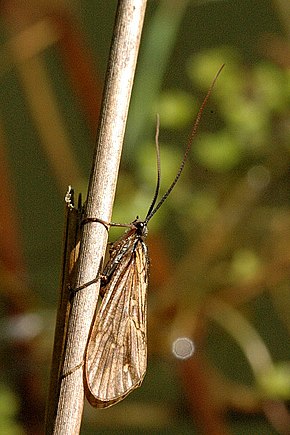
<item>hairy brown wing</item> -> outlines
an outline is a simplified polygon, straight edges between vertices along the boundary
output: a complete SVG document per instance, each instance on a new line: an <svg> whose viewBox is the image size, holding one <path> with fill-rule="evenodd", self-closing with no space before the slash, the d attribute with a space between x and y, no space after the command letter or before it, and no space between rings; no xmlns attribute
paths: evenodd
<svg viewBox="0 0 290 435"><path fill-rule="evenodd" d="M102 407L107 407L121 400L133 390L140 385L146 372L147 360L147 301L148 267L146 244L140 239L135 239L131 246L123 252L120 263L114 270L106 287L103 300L94 321L86 352L85 365L85 373L88 399L93 406Z"/></svg>

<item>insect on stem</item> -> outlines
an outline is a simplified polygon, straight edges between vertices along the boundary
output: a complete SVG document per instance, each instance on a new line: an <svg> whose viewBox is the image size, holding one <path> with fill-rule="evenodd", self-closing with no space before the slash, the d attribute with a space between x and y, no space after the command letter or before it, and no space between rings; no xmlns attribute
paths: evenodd
<svg viewBox="0 0 290 435"><path fill-rule="evenodd" d="M180 167L174 179L169 187L157 203L160 186L160 153L158 140L159 132L159 118L158 114L155 139L157 167L157 179L155 191L152 201L144 221L137 218L129 224L108 223L98 218L87 218L82 222L99 222L104 224L108 230L110 226L116 226L129 227L124 235L112 244L109 259L101 275L101 293L103 297L101 304L95 315L87 345L85 357L85 386L87 398L92 405L101 408L109 407L125 398L131 391L140 386L145 375L147 363L147 294L149 267L148 252L146 243L147 229L147 224L168 197L179 179L185 164L203 112L217 79L224 65L222 65L215 77L201 105L194 123Z"/></svg>

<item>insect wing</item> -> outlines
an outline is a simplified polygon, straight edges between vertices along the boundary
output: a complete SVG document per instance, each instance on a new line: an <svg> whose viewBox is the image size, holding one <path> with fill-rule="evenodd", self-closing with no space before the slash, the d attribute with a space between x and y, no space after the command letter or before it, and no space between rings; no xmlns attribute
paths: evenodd
<svg viewBox="0 0 290 435"><path fill-rule="evenodd" d="M123 399L134 389L140 385L145 375L147 363L147 305L148 265L147 248L142 238L137 236L134 228L128 232L118 241L113 244L110 253L110 259L104 271L104 275L109 279L104 288L104 296L100 307L96 314L87 348L85 365L87 393L89 402L95 407L108 407Z"/></svg>

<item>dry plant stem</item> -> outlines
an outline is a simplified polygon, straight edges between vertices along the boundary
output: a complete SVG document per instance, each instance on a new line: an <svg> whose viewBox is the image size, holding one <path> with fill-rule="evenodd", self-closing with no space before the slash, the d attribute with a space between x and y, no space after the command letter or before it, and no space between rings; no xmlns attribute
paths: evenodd
<svg viewBox="0 0 290 435"><path fill-rule="evenodd" d="M77 248L79 245L79 233L81 217L81 213L73 206L73 193L70 189L66 196L66 203L65 218L66 224L64 232L63 253L63 262L61 283L60 287L61 291L59 298L57 313L54 342L48 401L47 406L46 420L47 426L52 425L56 415L62 372L63 361L65 346L66 332L71 304L71 292L69 288L70 283L74 281L75 268L78 255Z"/></svg>
<svg viewBox="0 0 290 435"><path fill-rule="evenodd" d="M122 0L118 5L110 56L98 133L97 145L90 180L85 215L91 217L97 217L106 221L110 221L119 165L126 120L133 81L146 5L146 0ZM56 417L53 426L48 422L47 433L62 434L79 434L84 398L83 375L83 363L85 349L97 301L99 282L87 286L75 295L70 313L63 369ZM91 223L83 226L79 258L79 268L77 273L75 286L79 287L93 280L97 274L105 251L107 240L107 231L101 223Z"/></svg>

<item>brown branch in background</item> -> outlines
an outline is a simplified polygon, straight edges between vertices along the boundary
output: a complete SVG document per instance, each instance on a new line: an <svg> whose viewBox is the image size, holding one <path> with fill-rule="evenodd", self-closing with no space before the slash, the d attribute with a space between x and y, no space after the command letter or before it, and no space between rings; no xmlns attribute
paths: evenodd
<svg viewBox="0 0 290 435"><path fill-rule="evenodd" d="M98 117L100 111L103 83L98 79L99 75L94 64L91 53L85 43L83 34L79 29L77 24L71 15L63 15L54 15L50 17L56 25L59 31L60 37L56 46L58 48L62 61L62 63L71 82L72 88L76 94L83 109L83 112L93 135L95 138Z"/></svg>
<svg viewBox="0 0 290 435"><path fill-rule="evenodd" d="M289 411L284 403L278 400L274 401L275 400L268 400L263 403L263 409L266 416L273 426L277 432L281 435L290 435L290 415Z"/></svg>
<svg viewBox="0 0 290 435"><path fill-rule="evenodd" d="M26 270L21 243L17 219L17 213L14 206L13 196L10 172L8 165L5 151L6 147L2 124L0 124L0 159L1 163L0 168L0 178L1 182L0 197L0 228L5 230L0 232L1 239L0 242L0 259L3 270L4 269L10 274L18 276L19 281L27 281ZM23 308L22 303L26 301L26 295L21 302L20 312Z"/></svg>
<svg viewBox="0 0 290 435"><path fill-rule="evenodd" d="M39 19L36 11L27 7L19 2L10 4L7 0L2 6L2 12L7 30L10 34L10 38L6 48L8 61L17 66L17 71L27 102L31 116L39 135L44 152L53 170L61 192L65 190L69 183L78 183L82 176L79 166L71 149L71 145L65 125L64 119L61 113L45 63L39 54L46 48L55 43L59 38L57 27L46 17Z"/></svg>
<svg viewBox="0 0 290 435"><path fill-rule="evenodd" d="M223 416L220 412L217 400L215 402L212 392L212 388L208 374L208 367L206 367L206 360L199 351L193 357L178 363L179 372L182 380L185 387L185 391L188 401L190 412L199 429L199 433L206 435L229 435Z"/></svg>
<svg viewBox="0 0 290 435"><path fill-rule="evenodd" d="M107 74L101 116L99 123L97 143L90 180L85 210L85 217L97 217L106 221L110 221L117 180L118 170L131 92L137 59L146 5L146 0L123 0L118 3L116 18ZM53 409L48 409L46 428L46 434L56 433L77 434L80 427L84 398L83 375L83 362L85 349L97 301L99 283L95 282L76 293L70 313L62 374L60 385L58 400L55 404L48 404ZM102 263L107 241L107 232L103 225L96 223L84 225L81 240L75 289L94 280Z"/></svg>
<svg viewBox="0 0 290 435"><path fill-rule="evenodd" d="M73 16L67 11L51 8L43 10L32 4L28 7L12 1L2 4L2 11L7 29L11 36L8 42L4 47L4 67L8 70L16 66L33 120L36 126L45 153L50 164L53 169L62 193L69 183L78 184L82 174L72 152L63 117L59 109L57 100L52 88L52 83L45 66L45 60L40 56L44 51L53 45L58 49L67 77L71 80L71 85L83 109L91 131L95 138L97 121L100 109L102 86L98 79L98 75L91 55L85 43L83 35Z"/></svg>
<svg viewBox="0 0 290 435"><path fill-rule="evenodd" d="M35 338L38 330L31 327L27 335L20 325L29 320L27 312L34 308L34 300L32 292L29 287L21 242L20 233L17 218L17 212L14 206L15 201L11 174L7 162L5 150L6 146L3 132L0 124L0 182L1 186L0 193L0 240L1 295L5 301L6 313L5 324L2 330L2 339L6 337L7 345L3 353L5 357L2 363L7 366L6 373L10 373L14 388L18 396L19 402L18 418L28 435L38 435L41 431L41 419L43 415L43 402L44 398L40 372L36 361L37 353Z"/></svg>

